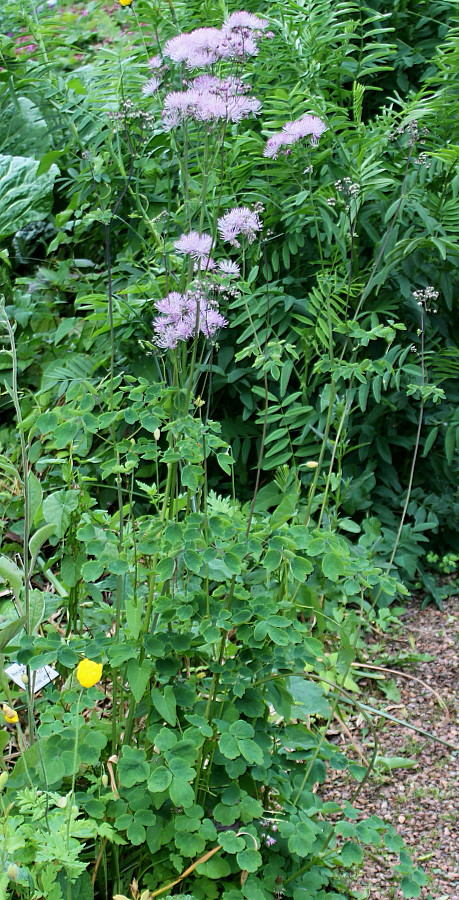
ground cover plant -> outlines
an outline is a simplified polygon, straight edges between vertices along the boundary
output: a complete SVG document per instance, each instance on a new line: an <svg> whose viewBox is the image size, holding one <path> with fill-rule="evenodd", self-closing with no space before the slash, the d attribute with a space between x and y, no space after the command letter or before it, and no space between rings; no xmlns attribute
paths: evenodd
<svg viewBox="0 0 459 900"><path fill-rule="evenodd" d="M396 871L405 897L419 897L424 879L392 827L376 816L360 821L357 798L378 754L365 767L344 756L327 737L328 724L357 706L370 729L374 727L351 672L364 628L387 629L410 585L420 581L441 604L425 549L456 558L458 346L456 340L458 142L448 109L457 103L457 26L450 3L399 4L388 14L378 2L249 3L244 10L218 3L44 3L27 7L10 0L2 6L0 168L2 381L1 474L1 653L3 842L0 851L0 896L54 900L170 896L195 900L321 900L354 897L351 874L368 844L400 852ZM353 802L324 801L321 789L331 768L355 779Z"/></svg>

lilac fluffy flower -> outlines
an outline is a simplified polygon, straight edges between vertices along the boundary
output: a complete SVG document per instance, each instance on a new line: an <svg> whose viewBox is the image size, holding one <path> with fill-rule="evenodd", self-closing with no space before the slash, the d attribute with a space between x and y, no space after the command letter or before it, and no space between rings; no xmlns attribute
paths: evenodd
<svg viewBox="0 0 459 900"><path fill-rule="evenodd" d="M236 123L247 117L259 113L262 104L256 98L245 95L248 89L239 79L232 77L222 80L210 75L202 75L193 80L187 90L180 92L172 92L166 96L163 111L163 122L166 127L171 128L177 126L188 118L203 122L214 122L226 120Z"/></svg>
<svg viewBox="0 0 459 900"><path fill-rule="evenodd" d="M186 341L197 333L201 333L207 338L211 338L218 329L228 324L226 319L220 314L215 301L208 298L202 290L187 291L183 294L174 291L161 300L155 302L156 309L159 314L154 323L155 338L157 346L163 349L174 349L180 341Z"/></svg>
<svg viewBox="0 0 459 900"><path fill-rule="evenodd" d="M153 94L157 91L161 84L161 80L154 76L148 80L142 87L142 92L145 96L149 96Z"/></svg>
<svg viewBox="0 0 459 900"><path fill-rule="evenodd" d="M149 59L148 64L150 68L150 69L154 70L162 68L163 64L163 62L162 58L158 55L155 56Z"/></svg>
<svg viewBox="0 0 459 900"><path fill-rule="evenodd" d="M164 53L177 63L184 63L190 68L197 68L211 65L221 59L235 59L243 57L254 56L258 53L257 40L261 37L268 24L267 21L247 12L241 11L232 14L223 24L221 29L213 27L198 28L188 33L182 33L168 40L165 45Z"/></svg>
<svg viewBox="0 0 459 900"><path fill-rule="evenodd" d="M262 225L258 214L247 207L235 207L218 220L218 229L223 241L227 241L236 247L240 247L240 242L236 239L240 235L245 236L250 244L255 240L257 232L261 230Z"/></svg>
<svg viewBox="0 0 459 900"><path fill-rule="evenodd" d="M267 20L262 19L255 15L245 11L240 11L232 13L225 21L223 28L228 29L242 28L263 31L267 28L268 24Z"/></svg>
<svg viewBox="0 0 459 900"><path fill-rule="evenodd" d="M182 235L174 244L175 249L179 252L189 255L193 260L208 260L212 244L212 236L204 233L200 235L197 231L191 231L190 233Z"/></svg>
<svg viewBox="0 0 459 900"><path fill-rule="evenodd" d="M269 138L264 149L263 156L271 158L277 158L283 147L288 147L296 143L300 140L308 136L312 145L317 144L319 137L326 129L326 125L319 117L307 114L297 120L285 124L281 131Z"/></svg>
<svg viewBox="0 0 459 900"><path fill-rule="evenodd" d="M231 260L222 260L218 262L218 267L223 275L234 277L238 277L240 274L240 269L239 265L235 262Z"/></svg>
<svg viewBox="0 0 459 900"><path fill-rule="evenodd" d="M216 262L212 257L208 256L208 257L198 261L194 263L194 271L208 272L216 268Z"/></svg>
<svg viewBox="0 0 459 900"><path fill-rule="evenodd" d="M182 33L172 38L166 42L164 49L165 54L176 62L185 62L190 67L197 67L209 65L216 62L221 56L219 49L221 38L221 33L219 29L215 28L199 28L189 33Z"/></svg>
<svg viewBox="0 0 459 900"><path fill-rule="evenodd" d="M244 33L239 30L230 30L223 35L220 47L220 52L221 58L230 60L233 59L250 57L258 55L259 50L256 41L251 33Z"/></svg>

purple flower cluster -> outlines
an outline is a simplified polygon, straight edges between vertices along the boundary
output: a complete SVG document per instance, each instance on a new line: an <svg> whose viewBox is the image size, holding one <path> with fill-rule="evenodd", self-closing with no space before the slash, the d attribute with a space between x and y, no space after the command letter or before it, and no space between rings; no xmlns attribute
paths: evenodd
<svg viewBox="0 0 459 900"><path fill-rule="evenodd" d="M223 241L226 241L236 247L240 247L240 243L237 238L242 235L251 243L255 240L256 233L260 231L262 226L258 213L244 206L234 208L218 219L218 229Z"/></svg>
<svg viewBox="0 0 459 900"><path fill-rule="evenodd" d="M211 338L219 328L225 327L229 323L219 312L216 301L211 299L199 287L181 294L175 291L170 293L164 298L154 303L159 314L154 323L154 329L157 346L163 349L174 349L180 341L186 341L200 332L207 338Z"/></svg>
<svg viewBox="0 0 459 900"><path fill-rule="evenodd" d="M302 139L309 136L312 145L317 144L319 137L326 129L326 125L319 117L311 115L305 115L297 120L287 123L283 126L282 131L269 138L266 144L263 155L266 157L277 158L280 152L288 152L288 148Z"/></svg>
<svg viewBox="0 0 459 900"><path fill-rule="evenodd" d="M244 11L240 11L232 14L223 24L221 29L213 27L198 28L189 33L182 33L172 38L166 42L164 51L173 61L186 64L188 68L199 68L211 65L223 59L229 60L254 56L258 53L258 41L267 27L267 21Z"/></svg>
<svg viewBox="0 0 459 900"><path fill-rule="evenodd" d="M173 128L189 118L203 122L229 121L238 122L252 114L258 113L261 108L261 104L256 98L246 96L249 88L236 78L230 77L223 80L211 75L202 75L191 81L186 91L172 92L166 95L162 114L164 125L168 128Z"/></svg>
<svg viewBox="0 0 459 900"><path fill-rule="evenodd" d="M174 242L174 246L177 251L189 255L194 261L201 261L208 260L212 245L212 236L205 233L200 235L197 231L192 231L187 234L182 234L180 238Z"/></svg>

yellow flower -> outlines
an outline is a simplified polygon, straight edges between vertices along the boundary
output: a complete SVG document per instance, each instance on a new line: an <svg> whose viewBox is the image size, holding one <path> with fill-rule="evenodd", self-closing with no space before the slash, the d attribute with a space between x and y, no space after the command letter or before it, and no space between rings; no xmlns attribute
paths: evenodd
<svg viewBox="0 0 459 900"><path fill-rule="evenodd" d="M85 658L77 665L76 675L79 682L84 688L89 688L95 685L101 678L103 666L101 664Z"/></svg>
<svg viewBox="0 0 459 900"><path fill-rule="evenodd" d="M17 712L7 704L3 704L2 709L4 717L7 723L14 724L18 722L19 718Z"/></svg>
<svg viewBox="0 0 459 900"><path fill-rule="evenodd" d="M132 1L133 0L119 0L120 5L124 6L128 6L131 5Z"/></svg>

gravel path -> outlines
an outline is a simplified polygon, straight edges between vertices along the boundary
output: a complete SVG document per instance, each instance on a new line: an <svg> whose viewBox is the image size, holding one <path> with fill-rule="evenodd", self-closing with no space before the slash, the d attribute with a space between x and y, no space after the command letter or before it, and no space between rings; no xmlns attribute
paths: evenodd
<svg viewBox="0 0 459 900"><path fill-rule="evenodd" d="M356 805L367 815L376 814L394 825L417 861L425 870L429 880L419 896L427 900L459 900L459 754L410 730L380 718L379 723L379 755L383 757L407 757L416 762L411 768L398 768L373 776L363 788ZM446 601L443 613L433 605L422 611L420 602L413 600L403 618L405 629L397 640L386 638L368 645L368 664L384 658L386 667L403 671L420 679L440 694L447 707L445 711L431 692L417 683L400 676L385 676L388 680L394 678L400 697L391 699L384 696L373 679L360 683L362 688L361 701L382 709L459 747L459 597ZM389 862L397 862L397 858L379 853L373 857L366 855L364 866L352 888L360 888L370 900L389 900L403 896L391 874ZM362 731L362 721L355 717L347 722L353 737L367 754L372 752ZM429 654L434 658L408 665L400 660L414 652L418 654ZM354 788L350 784L337 793L338 785L336 781L332 790L335 799L350 799ZM349 747L349 738L342 734L341 743Z"/></svg>

